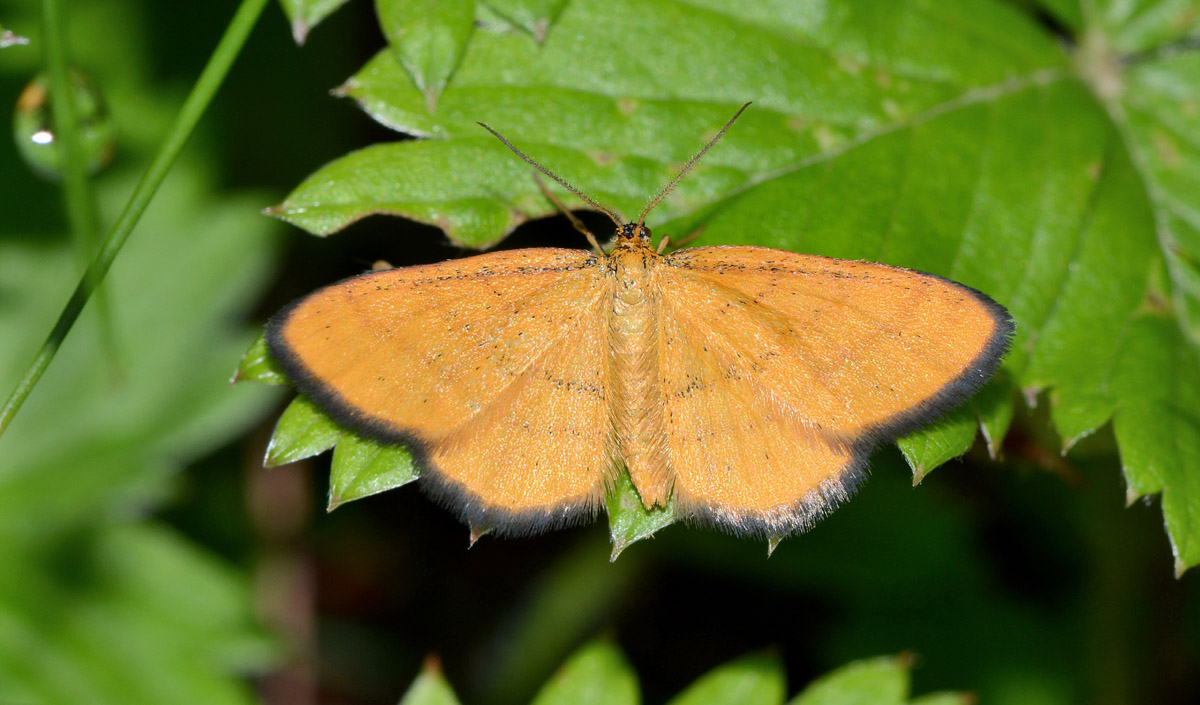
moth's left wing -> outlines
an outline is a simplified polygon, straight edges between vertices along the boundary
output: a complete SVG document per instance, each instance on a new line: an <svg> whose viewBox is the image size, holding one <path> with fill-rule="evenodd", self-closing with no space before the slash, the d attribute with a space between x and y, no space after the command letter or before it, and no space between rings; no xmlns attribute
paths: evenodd
<svg viewBox="0 0 1200 705"><path fill-rule="evenodd" d="M662 380L676 499L684 513L738 532L785 533L803 529L849 489L872 448L936 418L975 391L995 372L1013 328L1008 312L980 292L936 276L880 264L829 259L751 247L708 247L680 250L665 258L660 324L663 328Z"/></svg>

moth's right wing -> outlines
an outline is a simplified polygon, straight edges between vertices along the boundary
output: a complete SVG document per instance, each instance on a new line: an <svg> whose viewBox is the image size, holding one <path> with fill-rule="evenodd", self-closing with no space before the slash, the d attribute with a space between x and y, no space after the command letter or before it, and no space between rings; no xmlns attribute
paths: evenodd
<svg viewBox="0 0 1200 705"><path fill-rule="evenodd" d="M337 283L294 302L267 324L267 344L299 389L339 422L377 440L412 444L425 465L424 482L475 525L514 530L532 529L593 510L602 497L611 452L603 332L604 275L596 257L587 252L546 248L498 252L442 263L369 273Z"/></svg>

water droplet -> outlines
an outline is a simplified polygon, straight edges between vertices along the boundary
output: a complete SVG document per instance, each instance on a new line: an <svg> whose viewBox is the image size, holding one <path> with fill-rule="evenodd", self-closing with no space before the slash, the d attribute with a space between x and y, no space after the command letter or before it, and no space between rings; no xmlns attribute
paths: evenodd
<svg viewBox="0 0 1200 705"><path fill-rule="evenodd" d="M53 127L47 76L43 73L37 75L26 87L17 100L13 125L15 141L19 152L29 167L42 176L55 181L60 176L63 157ZM101 95L90 78L79 69L70 69L69 76L75 102L79 136L79 146L88 174L95 174L107 166L112 160L115 150L115 127Z"/></svg>
<svg viewBox="0 0 1200 705"><path fill-rule="evenodd" d="M25 45L29 45L29 39L25 37L16 34L0 25L0 49L6 48L12 46Z"/></svg>

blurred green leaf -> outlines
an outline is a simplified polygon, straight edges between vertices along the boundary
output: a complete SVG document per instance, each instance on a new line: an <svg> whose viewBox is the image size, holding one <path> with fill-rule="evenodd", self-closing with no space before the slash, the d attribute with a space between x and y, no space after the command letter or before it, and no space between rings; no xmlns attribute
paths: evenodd
<svg viewBox="0 0 1200 705"><path fill-rule="evenodd" d="M161 497L173 472L190 459L231 439L266 411L274 396L269 389L251 385L228 387L228 363L253 340L254 333L231 324L251 306L270 272L275 240L268 220L259 217L254 199L230 196L218 204L208 199L207 180L194 166L180 166L159 194L107 280L117 352L115 370L95 353L97 319L88 311L64 343L54 364L0 443L0 532L50 533L89 517L91 521L121 507L137 507ZM6 291L0 309L0 338L12 343L0 347L0 379L16 379L75 283L75 259L66 243L9 238L0 240L0 277ZM133 182L128 173L102 188L102 202L111 210Z"/></svg>
<svg viewBox="0 0 1200 705"><path fill-rule="evenodd" d="M935 693L915 698L910 701L910 705L974 705L979 701L973 694L967 693Z"/></svg>
<svg viewBox="0 0 1200 705"><path fill-rule="evenodd" d="M553 212L522 164L480 132L474 121L485 120L535 158L600 201L628 215L640 207L745 99L756 101L725 139L651 217L660 235L704 231L700 244L746 244L885 262L940 274L982 290L1010 308L1019 326L1002 376L1030 396L1047 389L1053 421L1067 448L1116 416L1131 487L1160 488L1171 538L1183 567L1200 559L1200 522L1186 520L1197 497L1186 480L1189 452L1152 451L1148 434L1121 431L1120 423L1177 428L1184 450L1200 442L1200 422L1190 410L1147 401L1148 387L1130 391L1144 401L1125 414L1115 380L1136 378L1155 369L1125 352L1146 308L1151 275L1166 263L1167 319L1182 332L1171 346L1183 357L1195 354L1200 328L1200 148L1197 144L1200 53L1185 51L1200 22L1192 4L1174 0L1098 3L1083 14L1068 2L1041 3L1070 28L1082 23L1080 49L1068 57L1047 28L1034 23L1018 4L977 0L933 5L914 1L848 4L837 13L745 4L642 2L572 2L565 7L543 45L521 31L476 32L452 82L431 114L420 90L389 51L379 53L341 89L381 123L414 135L443 139L373 146L334 161L310 177L275 210L280 217L325 235L371 213L394 213L437 225L458 245L486 248L523 221ZM1012 388L998 383L949 419L901 443L918 477L971 445L977 415L994 455L1013 415ZM1154 456L1155 470L1136 460Z"/></svg>
<svg viewBox="0 0 1200 705"><path fill-rule="evenodd" d="M102 527L72 534L61 540L31 542L0 533L0 553L6 569L0 572L0 703L109 703L125 705L157 705L162 703L245 704L256 702L250 688L229 671L265 667L272 652L265 640L253 630L248 581L159 525L146 523Z"/></svg>
<svg viewBox="0 0 1200 705"><path fill-rule="evenodd" d="M877 657L850 663L813 682L787 704L792 705L966 705L972 700L963 694L939 692L909 701L909 673L912 657ZM641 702L637 678L621 649L607 640L595 640L579 648L541 688L530 705L615 705ZM751 654L719 666L701 677L670 701L668 705L759 705L782 704L785 696L785 682L782 667L777 658L762 654ZM427 664L402 700L401 705L450 705L458 702L437 667Z"/></svg>
<svg viewBox="0 0 1200 705"><path fill-rule="evenodd" d="M459 705L459 700L446 681L436 660L428 658L420 673L400 701L400 705Z"/></svg>
<svg viewBox="0 0 1200 705"><path fill-rule="evenodd" d="M249 580L155 521L137 519L159 509L183 467L229 443L261 418L277 397L271 390L247 385L231 390L227 383L230 357L250 344L255 334L245 322L271 275L276 257L276 228L258 214L265 195L225 190L216 198L213 174L196 158L184 155L141 221L106 280L115 355L99 355L96 309L87 310L0 444L0 686L0 703L231 704L256 702L244 676L266 667L271 651L253 621ZM54 188L22 170L10 143L4 181L4 213L0 251L0 379L13 381L28 363L79 279L78 257L63 234L60 199ZM176 108L175 91L149 83L143 6L115 0L71 5L68 42L72 58L96 77L119 127L118 160L95 182L103 222L113 222ZM10 88L32 77L41 52L6 52L0 76ZM10 9L36 32L36 3ZM192 150L209 146L200 133Z"/></svg>
<svg viewBox="0 0 1200 705"><path fill-rule="evenodd" d="M785 679L782 667L776 657L763 654L751 654L720 666L707 673L670 701L668 705L769 705L782 704L785 696Z"/></svg>
<svg viewBox="0 0 1200 705"><path fill-rule="evenodd" d="M424 94L427 108L430 112L435 111L439 97L462 58L473 29L475 16L475 0L376 0L376 9L380 23L395 55L419 90Z"/></svg>
<svg viewBox="0 0 1200 705"><path fill-rule="evenodd" d="M1102 33L1116 50L1122 53L1134 53L1161 46L1181 37L1200 33L1200 11L1193 0L1096 0L1092 3L1080 3L1091 17L1086 17L1089 28Z"/></svg>
<svg viewBox="0 0 1200 705"><path fill-rule="evenodd" d="M638 683L630 665L619 648L610 642L595 641L577 650L542 688L534 699L531 705L637 705L640 701Z"/></svg>
<svg viewBox="0 0 1200 705"><path fill-rule="evenodd" d="M1052 17L1066 26L1069 30L1078 30L1083 24L1083 20L1079 0L1008 0L1014 4L1020 6L1039 6Z"/></svg>
<svg viewBox="0 0 1200 705"><path fill-rule="evenodd" d="M903 705L908 701L911 658L901 657L881 657L873 659L855 662L844 666L812 683L802 692L789 702L790 705Z"/></svg>
<svg viewBox="0 0 1200 705"><path fill-rule="evenodd" d="M348 0L280 0L281 5L291 25L294 40L299 45L303 45L309 32L326 17L344 4Z"/></svg>

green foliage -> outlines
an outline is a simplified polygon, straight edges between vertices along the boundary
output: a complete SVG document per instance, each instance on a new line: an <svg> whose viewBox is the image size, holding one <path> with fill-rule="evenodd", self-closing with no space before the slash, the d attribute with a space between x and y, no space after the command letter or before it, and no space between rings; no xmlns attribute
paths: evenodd
<svg viewBox="0 0 1200 705"><path fill-rule="evenodd" d="M106 282L102 309L92 305L65 341L56 359L0 443L0 701L8 703L252 703L255 695L238 675L267 666L275 651L252 617L249 579L151 515L177 490L180 469L243 433L273 402L271 391L249 385L230 391L227 365L255 336L243 321L274 267L277 230L255 213L265 195L242 193L215 195L213 165L185 158L160 192ZM86 257L71 241L52 188L24 168L7 139L1 154L4 204L0 243L0 380L15 381L73 290ZM117 164L92 182L102 222L113 222L178 101L146 82L137 14L125 2L74 5L67 42L74 60L88 66L110 106L120 135ZM32 39L29 48L6 51L0 74L5 95L35 74L46 40L30 7L4 15Z"/></svg>
<svg viewBox="0 0 1200 705"><path fill-rule="evenodd" d="M275 385L289 384L279 364L270 356L263 335L259 337L243 356L233 377L229 382L252 381Z"/></svg>
<svg viewBox="0 0 1200 705"><path fill-rule="evenodd" d="M173 477L183 464L238 434L272 401L266 389L246 386L232 393L226 383L229 361L254 335L228 323L256 294L270 268L273 239L247 199L208 200L204 176L193 167L179 170L112 273L108 289L116 357L101 355L99 317L86 316L0 444L0 557L5 567L0 599L0 665L0 698L17 702L250 703L248 690L228 677L230 664L262 664L265 648L251 628L246 581L153 521L129 524L128 516L158 506L169 494ZM38 342L28 332L44 330L74 281L75 260L66 241L0 240L0 278L22 296L7 298L0 314L0 338L19 343L0 348L2 378L14 379ZM110 185L114 193L127 193L131 179L122 178Z"/></svg>
<svg viewBox="0 0 1200 705"><path fill-rule="evenodd" d="M881 657L848 664L820 678L788 701L786 705L966 705L974 700L966 694L942 693L910 699L909 671L912 659L904 657ZM594 641L583 646L570 657L541 689L532 701L532 705L637 705L641 700L636 676L621 650L608 641ZM786 687L784 673L777 658L763 654L751 654L713 669L669 701L669 705L784 705ZM455 705L459 702L435 662L428 662L399 705Z"/></svg>
<svg viewBox="0 0 1200 705"><path fill-rule="evenodd" d="M317 655L321 693L356 703L394 700L424 653L439 649L468 702L669 702L785 702L784 672L814 673L848 662L787 702L965 704L976 696L950 692L910 698L908 686L973 689L982 703L1187 702L1200 638L1194 574L1174 582L1165 574L1157 494L1180 572L1200 558L1200 363L1199 174L1200 16L1191 0L998 0L802 3L478 0L470 32L460 22L435 45L408 45L401 31L340 88L378 122L423 139L371 146L351 110L318 102L354 68L338 62L379 33L338 35L343 16L370 25L370 3L351 3L301 53L278 25L259 27L204 128L148 212L107 283L111 328L89 310L0 446L0 701L18 703L251 703L257 690L243 679L283 653ZM242 564L277 569L269 537L248 533L240 484L302 478L294 468L245 475L230 456L262 456L236 448L210 455L251 428L275 399L268 388L226 384L229 363L254 337L242 322L345 272L330 265L386 256L405 264L453 255L402 222L367 219L348 238L300 245L269 296L261 292L279 258L261 208L272 197L243 191L245 183L297 184L292 164L330 162L285 198L275 213L316 233L329 234L372 213L396 213L440 226L457 246L481 249L552 210L521 163L473 124L482 119L590 194L632 214L745 99L756 103L694 175L650 217L658 235L701 233L698 244L751 243L901 264L947 275L987 291L1015 311L1021 329L1003 374L947 420L876 455L877 477L833 517L764 561L760 547L712 534L669 529L671 508L647 513L625 477L607 498L612 554L654 535L610 564L603 527L465 548L460 528L409 490L315 519L284 505L289 521L314 521L295 566L320 586L320 602L303 608L322 634L316 645L289 634L278 650L254 623L249 574L199 546L215 544ZM93 181L103 223L111 222L158 141L227 8L105 0L70 4L70 61L95 77L119 129L117 160ZM84 257L68 243L58 187L35 180L7 141L0 142L0 378L13 380L67 298ZM411 482L418 471L408 450L361 441L299 399L279 422L268 458L279 464L334 449L328 508ZM35 3L0 9L0 92L13 98L44 65ZM913 491L900 469L906 459L917 479L974 443L978 426L1000 468L973 464ZM282 0L296 40L301 40L343 0ZM459 700L431 660L402 702L447 705ZM259 341L242 360L236 378L278 384L286 381ZM357 235L393 232L402 257L363 246ZM392 14L385 27L432 26L446 18ZM585 645L547 682L553 665L599 630L615 636ZM774 644L698 678L710 664ZM296 603L276 592L269 606L282 611ZM380 0L375 17L407 4ZM203 476L180 475L203 456ZM253 503L279 509L268 491Z"/></svg>
<svg viewBox="0 0 1200 705"><path fill-rule="evenodd" d="M1195 31L1197 20L1186 3L1102 4L1080 15L1070 3L1047 3L1051 12L1083 38L1070 52L1014 5L985 0L951 3L850 3L834 15L804 5L769 7L753 4L580 1L567 4L542 37L482 21L435 106L428 100L426 71L396 58L411 50L399 34L339 90L385 126L427 139L374 145L329 163L296 188L273 213L318 235L328 235L369 214L390 213L437 225L460 246L488 247L522 223L554 212L522 164L474 124L483 119L555 172L625 214L635 213L744 99L756 102L700 167L650 216L657 233L685 234L702 228L701 244L755 244L853 259L877 260L940 274L983 290L1010 308L1019 325L1003 374L972 402L939 424L900 441L917 478L969 449L980 426L995 457L1014 414L1014 386L1031 399L1044 391L1064 450L1112 420L1132 497L1159 492L1179 571L1200 561L1200 495L1194 491L1200 434L1198 326L1200 231L1195 222L1200 155L1196 146L1200 53L1171 49ZM619 491L609 501L615 552L654 529L624 535L643 518L622 516Z"/></svg>
<svg viewBox="0 0 1200 705"><path fill-rule="evenodd" d="M782 667L777 658L769 655L753 654L723 665L704 675L680 694L670 700L668 705L707 705L711 703L743 703L747 705L781 705L785 696L785 680Z"/></svg>
<svg viewBox="0 0 1200 705"><path fill-rule="evenodd" d="M396 57L425 96L429 111L436 110L438 98L461 60L474 26L475 0L440 0L436 3L425 0L380 0L376 5L380 23Z"/></svg>
<svg viewBox="0 0 1200 705"><path fill-rule="evenodd" d="M62 537L42 537L33 543L0 533L0 552L7 568L0 573L0 701L18 703L127 703L134 705L161 703L253 703L249 689L229 676L230 668L262 668L272 656L263 638L248 629L250 622L246 580L159 524L145 523L89 527Z"/></svg>

